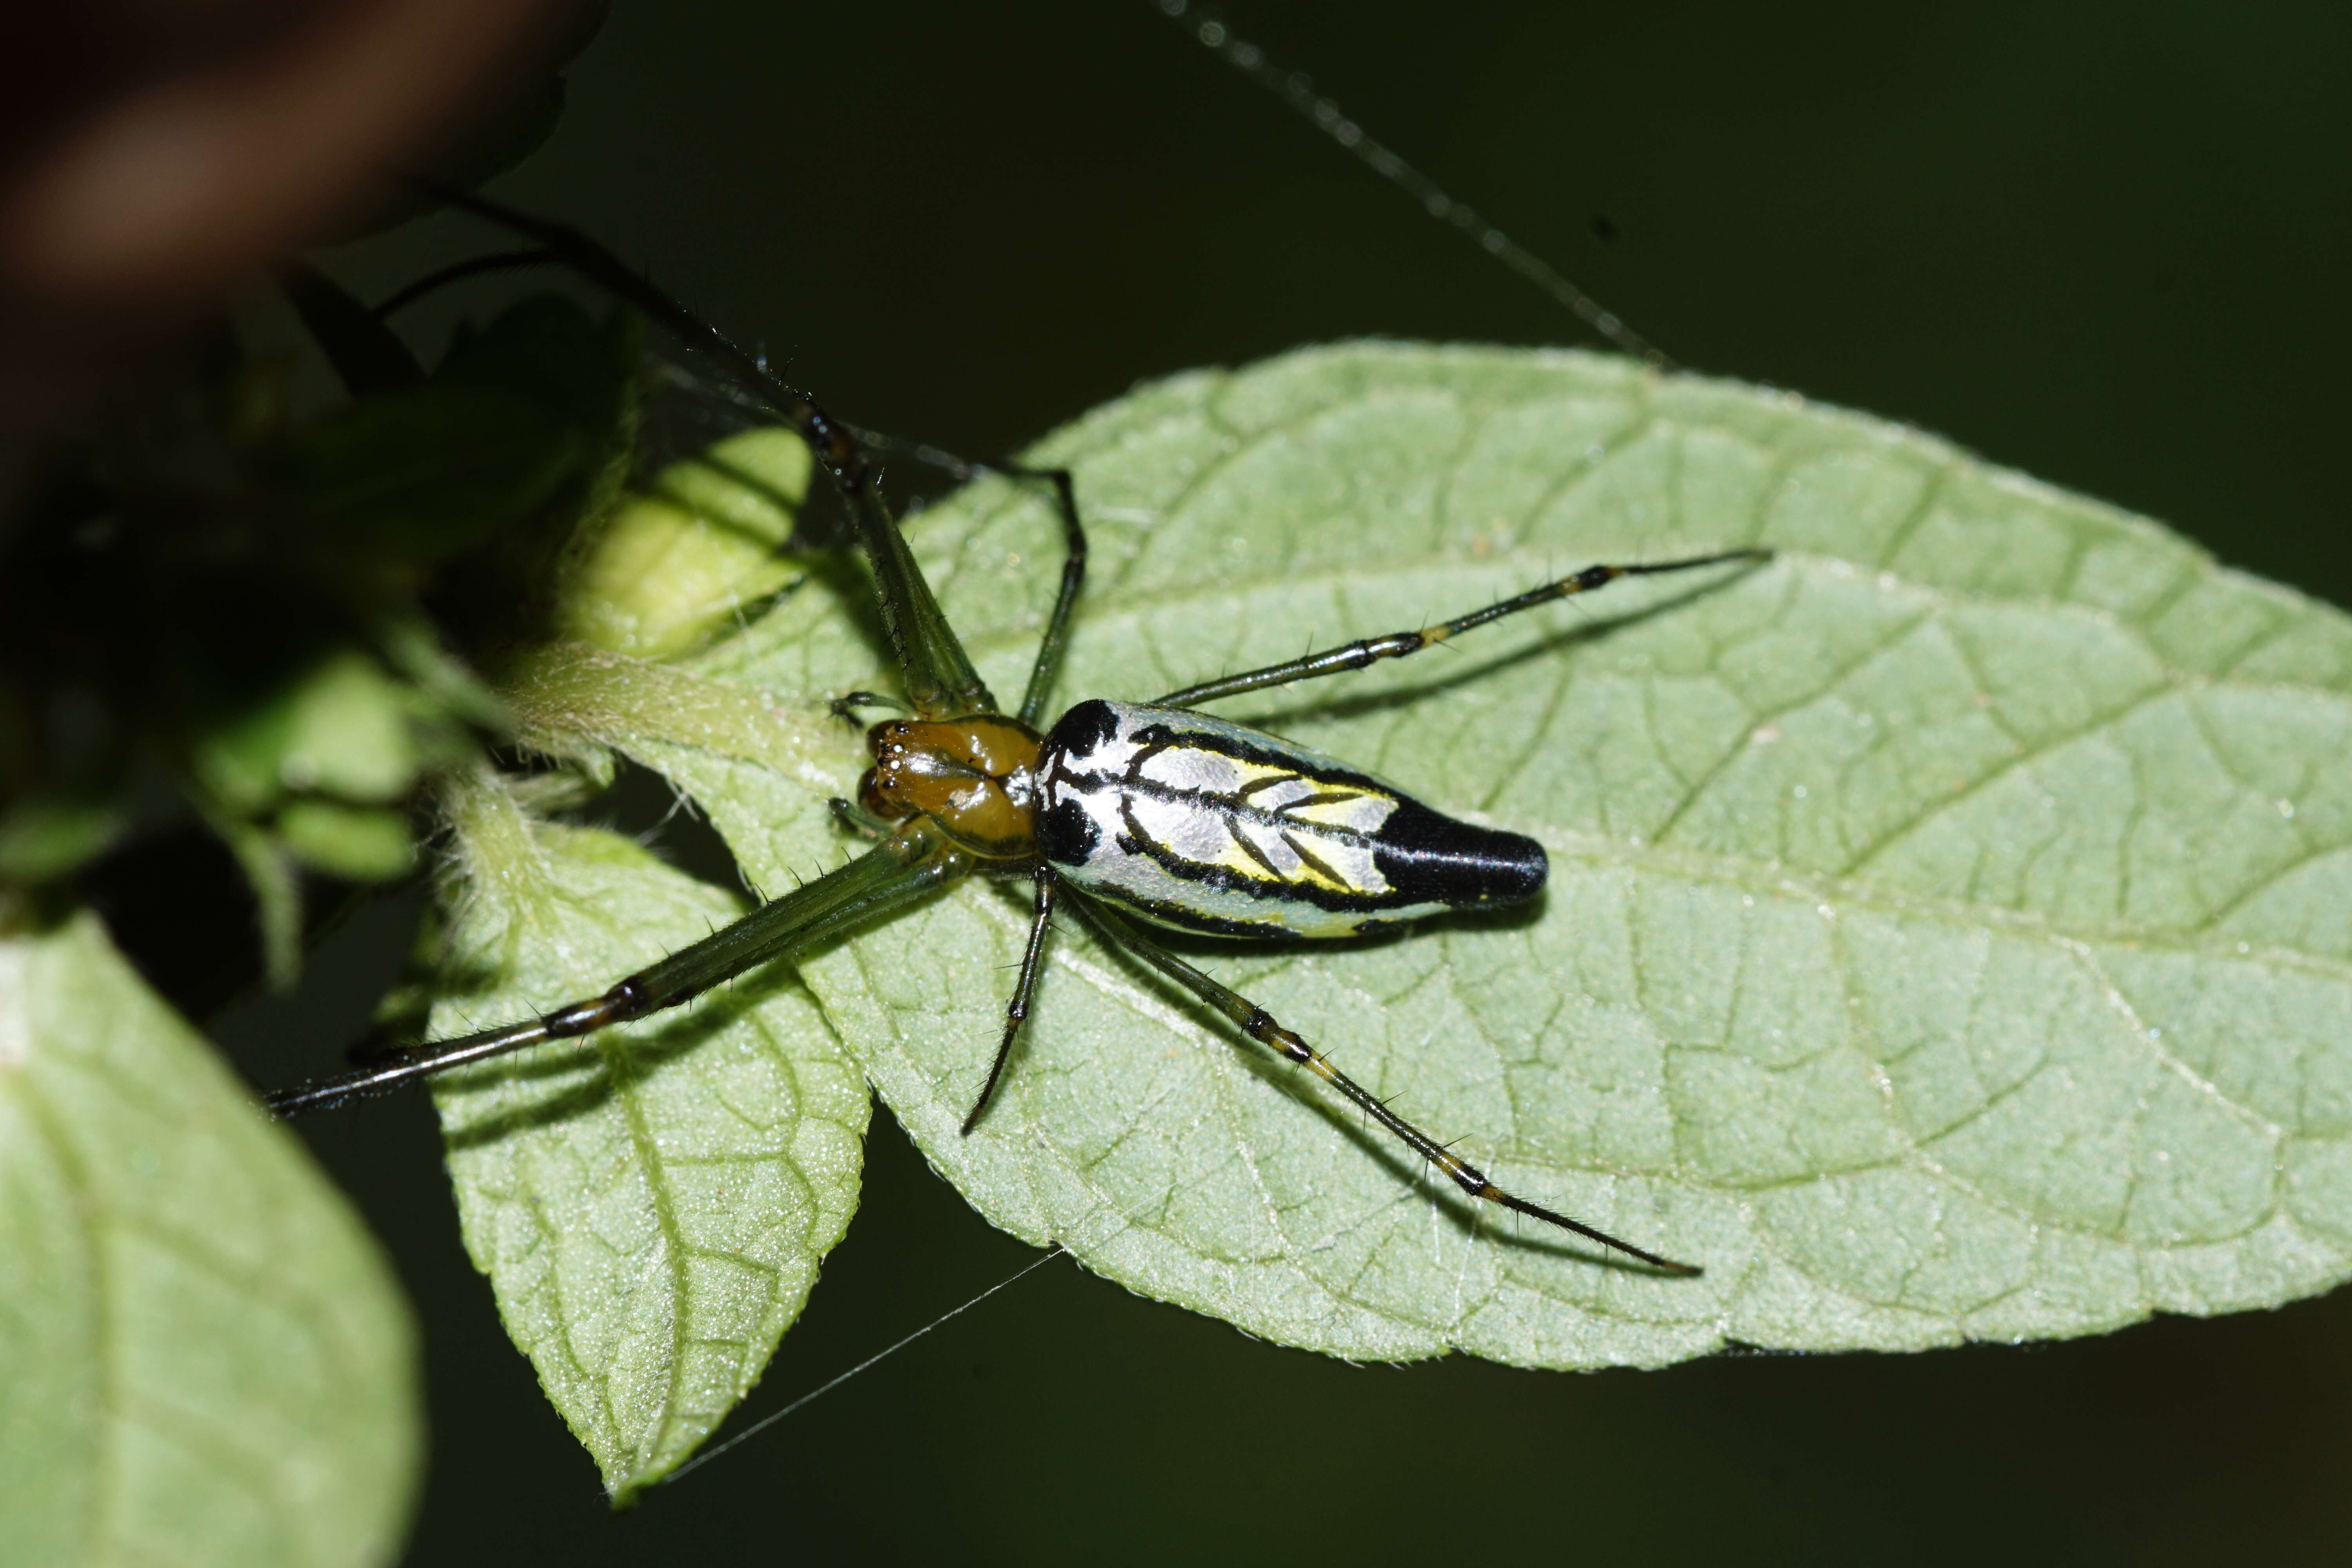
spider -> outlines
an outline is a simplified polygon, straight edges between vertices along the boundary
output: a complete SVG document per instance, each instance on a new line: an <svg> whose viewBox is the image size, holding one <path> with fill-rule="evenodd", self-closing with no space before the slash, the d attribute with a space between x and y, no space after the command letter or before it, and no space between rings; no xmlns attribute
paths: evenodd
<svg viewBox="0 0 2352 1568"><path fill-rule="evenodd" d="M1537 1219L1679 1277L1701 1272L1508 1191L1338 1069L1328 1057L1263 1008L1169 950L1147 928L1226 939L1315 941L1360 936L1451 910L1499 909L1537 898L1546 883L1547 854L1533 838L1455 819L1347 763L1199 710L1216 700L1403 658L1488 623L1627 578L1765 561L1769 552L1748 547L1640 564L1596 564L1422 629L1376 636L1175 690L1141 704L1089 697L1045 723L1044 710L1086 574L1087 539L1068 472L1007 466L1006 472L1051 486L1066 544L1060 584L1020 703L1008 711L978 676L891 517L857 437L811 398L579 231L468 194L440 191L443 199L531 239L537 248L446 268L427 283L529 261L555 261L594 281L724 367L748 395L799 434L841 494L871 573L907 710L867 729L872 760L855 799L831 803L843 826L874 842L863 855L590 996L523 1021L392 1052L346 1072L277 1092L267 1102L280 1116L320 1109L551 1040L576 1038L688 1003L735 975L905 908L971 874L1030 879L1034 913L997 1051L962 1130L968 1134L985 1112L1028 1015L1057 906L1196 998L1251 1041L1308 1071L1475 1199ZM898 702L856 691L834 704L844 716Z"/></svg>

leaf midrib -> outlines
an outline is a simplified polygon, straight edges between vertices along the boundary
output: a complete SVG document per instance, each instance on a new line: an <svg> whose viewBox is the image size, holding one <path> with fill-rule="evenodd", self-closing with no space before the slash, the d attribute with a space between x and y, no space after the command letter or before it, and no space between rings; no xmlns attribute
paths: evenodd
<svg viewBox="0 0 2352 1568"><path fill-rule="evenodd" d="M1994 928L2002 933L2079 943L2088 947L2127 946L2137 950L2216 957L2305 974L2338 984L2352 984L2352 962L2274 945L2251 944L2240 952L2241 939L2202 930L2185 933L2129 925L2069 921L2030 910L1934 897L1866 879L1810 872L1757 859L1647 843L1638 846L1570 829L1539 824L1527 828L1550 854L1596 867L1708 884L1795 902L1803 901L1954 925Z"/></svg>

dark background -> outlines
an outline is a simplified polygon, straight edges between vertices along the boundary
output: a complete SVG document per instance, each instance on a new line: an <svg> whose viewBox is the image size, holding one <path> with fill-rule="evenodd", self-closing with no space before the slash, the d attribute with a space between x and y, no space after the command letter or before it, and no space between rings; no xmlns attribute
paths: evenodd
<svg viewBox="0 0 2352 1568"><path fill-rule="evenodd" d="M2164 1321L2091 1342L1887 1357L1724 1357L1657 1373L1546 1374L1470 1362L1364 1369L1248 1341L1223 1324L1139 1300L1059 1260L736 1451L618 1517L502 1331L458 1245L429 1110L415 1097L302 1125L390 1247L424 1322L435 1436L415 1563L1279 1559L2116 1563L2344 1559L2352 1538L2352 1297L2210 1322ZM2352 605L2342 468L2352 346L2352 14L2337 6L1291 4L1260 0L1226 18L1688 366L1777 384L1935 429L1997 460L2167 521L2234 563ZM1145 376L1360 333L1528 343L1582 341L1559 309L1434 224L1139 0L800 5L623 3L574 70L565 123L498 194L586 226L854 420L985 455L1020 445ZM877 1112L865 1205L746 1414L773 1409L1004 1277L1035 1255L980 1222ZM234 1008L215 1029L258 1081L279 1083L332 1058L392 972L411 905L393 899L347 926L295 1001ZM440 218L330 260L370 294L478 243L479 231Z"/></svg>

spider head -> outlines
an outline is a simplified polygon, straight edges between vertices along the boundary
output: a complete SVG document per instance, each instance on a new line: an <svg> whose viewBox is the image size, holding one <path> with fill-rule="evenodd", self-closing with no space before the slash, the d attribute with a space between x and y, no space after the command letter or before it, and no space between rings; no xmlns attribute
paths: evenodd
<svg viewBox="0 0 2352 1568"><path fill-rule="evenodd" d="M894 823L926 817L964 849L987 859L1026 859L1036 854L1034 765L1040 750L1040 737L1025 725L1006 716L989 714L946 721L895 720L874 724L866 734L875 763L860 782L859 803L871 815Z"/></svg>

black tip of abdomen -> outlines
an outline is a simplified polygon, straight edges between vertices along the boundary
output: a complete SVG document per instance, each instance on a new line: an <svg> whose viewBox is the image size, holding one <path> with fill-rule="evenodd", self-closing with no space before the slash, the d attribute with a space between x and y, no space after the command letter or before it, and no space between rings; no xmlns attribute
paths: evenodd
<svg viewBox="0 0 2352 1568"><path fill-rule="evenodd" d="M1548 858L1541 845L1523 835L1462 823L1407 799L1383 826L1375 861L1393 889L1411 903L1439 902L1457 907L1496 906L1526 901L1542 891L1548 874Z"/></svg>

